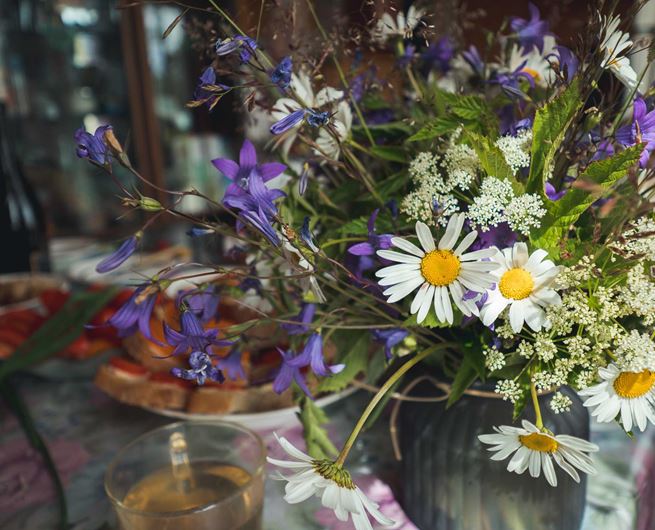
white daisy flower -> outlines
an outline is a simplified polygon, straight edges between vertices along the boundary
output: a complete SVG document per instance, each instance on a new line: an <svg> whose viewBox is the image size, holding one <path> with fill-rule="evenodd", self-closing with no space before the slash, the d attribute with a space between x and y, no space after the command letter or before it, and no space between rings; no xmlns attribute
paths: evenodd
<svg viewBox="0 0 655 530"><path fill-rule="evenodd" d="M325 87L315 94L310 76L304 71L300 71L297 75L294 73L291 78L289 88L303 104L302 105L294 99L287 97L279 98L274 105L271 112L272 119L276 122L282 119L293 112L302 108L319 108L329 104L333 104L337 101L343 98L343 92L331 87ZM284 134L283 150L286 154L297 137L300 123Z"/></svg>
<svg viewBox="0 0 655 530"><path fill-rule="evenodd" d="M529 256L526 243L519 242L502 251L496 249L496 253L491 259L500 266L491 273L496 279L497 288L488 292L488 298L480 313L483 324L488 326L495 322L504 309L509 305L509 321L513 331L519 334L525 322L534 331L540 331L546 322L545 306L561 304L561 297L551 286L560 269L550 260L543 260L547 255L546 251L538 249Z"/></svg>
<svg viewBox="0 0 655 530"><path fill-rule="evenodd" d="M389 13L385 13L379 18L375 27L372 32L372 36L375 41L382 44L392 37L411 38L414 29L426 13L424 9L417 8L413 5L408 9L406 17L402 10L398 10L395 17Z"/></svg>
<svg viewBox="0 0 655 530"><path fill-rule="evenodd" d="M352 125L352 113L349 104L342 100L337 107L337 111L330 121L331 125L336 133L338 141L326 127L322 127L319 132L316 142L318 149L313 149L316 154L335 160L339 158L341 147L341 143L349 138Z"/></svg>
<svg viewBox="0 0 655 530"><path fill-rule="evenodd" d="M602 67L609 70L628 88L632 90L637 86L638 80L637 74L630 64L630 59L623 54L633 46L628 34L618 29L621 20L618 16L609 20L607 24L601 45L604 55Z"/></svg>
<svg viewBox="0 0 655 530"><path fill-rule="evenodd" d="M554 37L547 35L544 38L544 49L542 53L536 48L532 48L526 52L526 51L515 44L510 51L508 66L509 72L514 72L520 68L520 71L530 75L536 85L544 87L548 86L554 80L555 76L552 66L548 59L549 55L556 51L556 41Z"/></svg>
<svg viewBox="0 0 655 530"><path fill-rule="evenodd" d="M382 258L399 263L376 271L376 276L380 278L379 284L387 288L383 293L390 303L396 302L418 289L410 308L410 314L417 314L417 322L421 323L426 317L432 304L438 319L442 322L453 323L453 311L450 297L465 316L478 315L478 310L474 301L467 296L466 289L480 294L490 287L495 279L488 272L498 267L497 263L480 260L490 257L496 252L494 248L465 253L477 237L477 231L472 231L456 246L463 227L466 215L462 213L451 216L444 234L436 246L431 232L427 225L420 221L416 223L416 232L422 249L407 240L397 237L392 238L391 244L409 254L388 250L380 250L376 253Z"/></svg>
<svg viewBox="0 0 655 530"><path fill-rule="evenodd" d="M601 423L611 422L619 415L624 429L630 432L635 424L643 432L646 428L649 421L655 425L655 371L645 370L638 372L622 371L613 363L605 368L599 368L599 374L603 381L597 385L589 387L578 393L583 396L589 396L583 405L592 409L591 416Z"/></svg>
<svg viewBox="0 0 655 530"><path fill-rule="evenodd" d="M272 464L283 468L293 470L293 474L289 476L283 476L280 472L276 478L287 481L284 500L290 504L300 503L314 496L320 497L323 506L334 511L337 518L345 523L350 517L356 530L373 530L368 514L380 524L384 526L391 526L396 523L384 515L379 510L379 505L368 498L353 482L347 470L337 466L334 462L327 460L315 460L295 447L284 438L276 436L276 438L285 452L294 459L293 461L281 460L267 457L267 461Z"/></svg>
<svg viewBox="0 0 655 530"><path fill-rule="evenodd" d="M598 446L582 439L568 435L555 435L542 431L529 421L523 419L522 428L510 426L494 427L495 434L478 435L479 441L494 446L487 449L496 453L491 456L491 460L503 460L512 455L507 467L508 471L521 474L527 469L532 477L538 478L542 470L547 481L553 487L557 485L557 476L554 468L553 461L578 483L580 478L576 468L591 475L596 472L592 460L586 453L598 451Z"/></svg>

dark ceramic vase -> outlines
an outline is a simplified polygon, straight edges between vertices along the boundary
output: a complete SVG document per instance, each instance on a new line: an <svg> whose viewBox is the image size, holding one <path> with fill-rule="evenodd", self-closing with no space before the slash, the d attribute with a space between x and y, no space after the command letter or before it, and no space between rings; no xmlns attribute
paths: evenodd
<svg viewBox="0 0 655 530"><path fill-rule="evenodd" d="M434 403L407 402L402 405L399 428L402 454L403 509L420 530L579 530L582 521L585 505L586 477L581 471L581 483L577 483L556 465L558 487L551 487L542 475L534 480L527 471L521 475L506 471L508 460L492 462L487 446L478 441L478 435L493 432L493 426L512 425L512 405L500 399L465 395L447 411L444 402ZM540 405L545 425L556 434L568 434L589 440L589 416L579 397L571 389L562 390L573 402L570 413L554 414L548 405L551 396L540 397ZM435 388L429 384L418 388L411 395L435 395ZM534 423L534 413L529 405L523 416ZM481 391L494 388L478 386Z"/></svg>

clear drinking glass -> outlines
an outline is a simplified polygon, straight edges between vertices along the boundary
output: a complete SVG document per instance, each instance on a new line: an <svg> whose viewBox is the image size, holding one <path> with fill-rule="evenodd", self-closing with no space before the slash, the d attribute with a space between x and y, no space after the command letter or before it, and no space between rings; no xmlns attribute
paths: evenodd
<svg viewBox="0 0 655 530"><path fill-rule="evenodd" d="M146 433L122 449L110 464L105 477L105 489L114 506L122 530L260 530L263 504L265 451L263 442L257 434L239 425L226 422L178 422Z"/></svg>

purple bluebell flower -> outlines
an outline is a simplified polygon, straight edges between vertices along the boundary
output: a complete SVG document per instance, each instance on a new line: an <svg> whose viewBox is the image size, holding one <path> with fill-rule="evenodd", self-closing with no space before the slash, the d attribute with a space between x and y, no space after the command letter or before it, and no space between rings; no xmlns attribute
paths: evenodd
<svg viewBox="0 0 655 530"><path fill-rule="evenodd" d="M105 142L105 134L108 130L112 130L112 126L107 125L98 127L93 135L89 133L83 128L79 128L74 134L74 139L77 144L76 154L80 158L86 158L91 162L103 166L109 164L108 148Z"/></svg>
<svg viewBox="0 0 655 530"><path fill-rule="evenodd" d="M293 353L284 351L277 347L277 349L282 358L282 363L273 383L273 389L276 393L280 394L287 390L291 385L294 380L301 389L308 397L313 398L307 386L305 379L299 367L295 366L290 363L294 358Z"/></svg>
<svg viewBox="0 0 655 530"><path fill-rule="evenodd" d="M286 88L289 86L293 69L293 65L292 60L290 56L285 56L270 74L270 78L273 83L277 85L281 88Z"/></svg>
<svg viewBox="0 0 655 530"><path fill-rule="evenodd" d="M317 111L313 109L306 109L306 119L308 124L314 127L320 127L327 124L329 120L329 112L325 111Z"/></svg>
<svg viewBox="0 0 655 530"><path fill-rule="evenodd" d="M571 50L564 46L559 45L555 47L558 53L553 53L546 56L546 59L553 57L557 62L559 70L567 81L570 83L577 72L579 65L579 60Z"/></svg>
<svg viewBox="0 0 655 530"><path fill-rule="evenodd" d="M315 253L319 252L320 250L315 243L314 239L309 226L310 218L305 216L302 227L300 231L300 237L307 247Z"/></svg>
<svg viewBox="0 0 655 530"><path fill-rule="evenodd" d="M219 291L216 285L210 284L198 289L192 289L180 292L176 298L176 302L178 306L185 304L190 312L196 316L203 325L217 317L220 300Z"/></svg>
<svg viewBox="0 0 655 530"><path fill-rule="evenodd" d="M385 205L389 210L393 219L395 219L398 217L399 213L398 203L396 199L391 199L385 203Z"/></svg>
<svg viewBox="0 0 655 530"><path fill-rule="evenodd" d="M478 230L478 237L470 247L470 251L478 250L488 248L495 246L498 248L505 248L512 247L514 243L518 240L518 236L510 227L507 222L500 222L497 226L493 226L486 230Z"/></svg>
<svg viewBox="0 0 655 530"><path fill-rule="evenodd" d="M189 369L184 369L177 367L171 369L172 375L181 379L195 381L199 385L203 386L207 379L222 383L225 379L220 369L219 369L212 364L211 357L206 353L202 351L193 351L189 357Z"/></svg>
<svg viewBox="0 0 655 530"><path fill-rule="evenodd" d="M248 63L258 46L255 40L246 36L237 36L233 38L227 38L216 43L216 54L220 56L226 56L238 50L241 62L244 63Z"/></svg>
<svg viewBox="0 0 655 530"><path fill-rule="evenodd" d="M227 378L233 381L240 379L242 380L246 380L246 376L242 362L242 352L237 347L233 347L227 356L218 360L216 364L217 368L218 368L227 375Z"/></svg>
<svg viewBox="0 0 655 530"><path fill-rule="evenodd" d="M152 336L150 324L151 317L160 289L153 284L149 283L137 287L132 295L124 305L122 306L108 319L107 324L115 328L121 338L134 334L138 329L140 333L154 343L162 344Z"/></svg>
<svg viewBox="0 0 655 530"><path fill-rule="evenodd" d="M310 328L309 324L313 321L316 309L316 305L312 303L304 303L298 315L291 320L298 322L294 324L288 323L282 323L281 326L290 335L299 335L308 332Z"/></svg>
<svg viewBox="0 0 655 530"><path fill-rule="evenodd" d="M213 346L222 347L232 346L233 342L225 340L219 340L217 336L219 329L204 329L199 319L192 311L185 309L181 315L181 331L176 331L164 322L164 335L166 342L171 346L175 346L171 355L177 355L187 353L189 350L209 353L213 353Z"/></svg>
<svg viewBox="0 0 655 530"><path fill-rule="evenodd" d="M473 45L471 45L468 50L462 51L462 57L471 67L474 73L479 77L483 77L484 71L484 63L481 57L477 48Z"/></svg>
<svg viewBox="0 0 655 530"><path fill-rule="evenodd" d="M639 143L646 144L640 158L640 167L646 167L652 151L655 150L655 110L648 112L647 106L643 98L639 97L634 102L632 123L619 128L616 134L616 140L625 147L633 146Z"/></svg>
<svg viewBox="0 0 655 530"><path fill-rule="evenodd" d="M96 272L101 273L105 273L116 269L122 264L135 252L142 233L138 232L137 234L127 239L111 254L96 265Z"/></svg>
<svg viewBox="0 0 655 530"><path fill-rule="evenodd" d="M243 279L238 286L241 291L245 293L249 291L250 289L254 290L257 294L261 296L262 290L262 285L260 280L252 276L250 276Z"/></svg>
<svg viewBox="0 0 655 530"><path fill-rule="evenodd" d="M225 196L243 194L248 188L250 177L253 173L259 174L263 182L265 183L281 174L285 171L287 166L281 163L274 162L261 164L258 164L257 155L254 145L250 141L245 139L239 153L239 162L224 158L212 159L212 164L232 182L226 189Z"/></svg>
<svg viewBox="0 0 655 530"><path fill-rule="evenodd" d="M530 51L534 47L538 48L539 52L543 53L544 43L544 37L549 34L549 24L540 18L540 13L538 9L531 1L528 5L530 13L530 19L528 20L513 16L510 20L510 28L518 35L518 39L521 45L526 51Z"/></svg>
<svg viewBox="0 0 655 530"><path fill-rule="evenodd" d="M422 59L428 64L431 69L436 69L444 73L450 71L450 63L454 56L455 49L450 38L446 36L433 43L422 53Z"/></svg>
<svg viewBox="0 0 655 530"><path fill-rule="evenodd" d="M385 347L385 357L389 360L393 357L392 348L404 340L409 334L407 330L400 328L391 328L389 329L376 329L371 332L375 341L377 342L384 343Z"/></svg>
<svg viewBox="0 0 655 530"><path fill-rule="evenodd" d="M323 343L322 336L318 333L313 333L307 341L302 352L294 358L288 361L291 366L299 368L310 366L314 374L323 377L331 376L340 372L345 368L345 364L339 364L330 366L326 365L323 353Z"/></svg>
<svg viewBox="0 0 655 530"><path fill-rule="evenodd" d="M531 75L523 70L528 61L523 61L514 71L503 73L496 73L489 82L493 84L498 84L508 97L523 99L526 97L525 93L521 89L520 80L526 80L529 84L531 88L535 88L535 80Z"/></svg>
<svg viewBox="0 0 655 530"><path fill-rule="evenodd" d="M279 238L269 218L263 210L260 207L257 211L243 210L240 214L244 221L250 224L258 230L275 246L279 246L280 242Z"/></svg>
<svg viewBox="0 0 655 530"><path fill-rule="evenodd" d="M207 86L221 87L224 91L228 91L231 88L221 83L217 83L216 72L211 66L205 69L199 78L193 96L193 101L201 102L209 106L210 108L214 106L216 102L220 97L218 93L212 90L207 90Z"/></svg>
<svg viewBox="0 0 655 530"><path fill-rule="evenodd" d="M400 68L404 68L410 65L415 58L416 50L416 46L411 44L407 44L404 48L402 55L398 59L398 65Z"/></svg>
<svg viewBox="0 0 655 530"><path fill-rule="evenodd" d="M367 224L368 232L368 240L364 242L353 244L346 250L350 255L358 257L357 262L353 265L352 270L357 278L361 279L364 272L375 266L375 255L377 250L388 250L391 246L391 242L392 234L387 234L377 235L375 227L376 220L379 213L379 208L372 212Z"/></svg>
<svg viewBox="0 0 655 530"><path fill-rule="evenodd" d="M500 131L501 135L508 135L516 136L520 131L532 128L532 118L529 117L516 120L514 110L515 105L511 104L501 107L497 113L500 119Z"/></svg>
<svg viewBox="0 0 655 530"><path fill-rule="evenodd" d="M305 109L299 109L292 112L272 125L270 128L270 132L274 135L278 135L283 133L289 130L297 125L304 119L306 111Z"/></svg>
<svg viewBox="0 0 655 530"><path fill-rule="evenodd" d="M558 192L554 186L550 181L546 181L545 186L545 193L548 198L552 201L557 201L563 197L567 192L568 190L564 188Z"/></svg>
<svg viewBox="0 0 655 530"><path fill-rule="evenodd" d="M609 138L601 141L596 145L596 150L591 159L591 162L605 159L613 155L615 151L614 146Z"/></svg>

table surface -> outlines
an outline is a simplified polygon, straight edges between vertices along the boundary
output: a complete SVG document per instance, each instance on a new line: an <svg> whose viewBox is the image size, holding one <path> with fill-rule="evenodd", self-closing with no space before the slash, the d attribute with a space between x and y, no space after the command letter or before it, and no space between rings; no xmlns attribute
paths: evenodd
<svg viewBox="0 0 655 530"><path fill-rule="evenodd" d="M107 530L115 528L114 518L103 488L103 476L108 463L119 449L142 433L173 421L141 409L120 404L96 389L90 381L95 368L93 361L77 366L57 359L40 368L38 374L23 376L17 381L19 390L30 408L39 431L46 440L66 486L71 530ZM598 474L589 478L584 530L613 529L633 529L644 530L655 528L655 514L643 513L644 509L655 510L655 428L630 440L616 425L594 426L591 439L602 447L597 459ZM0 408L3 420L0 426L0 528L8 530L49 530L55 527L57 513L52 485L36 454L27 443L17 422L5 409ZM315 529L344 530L351 527L339 523L321 508L317 498L293 507L282 501L283 485L280 481L267 480L264 513L264 530L311 530ZM392 484L394 467L389 448L388 428L383 418L354 451L351 461L365 483L386 499L388 510L402 521L403 515L385 484L360 474L368 469L386 469L388 474L384 479ZM327 410L331 418L330 435L336 442L343 437L366 402L367 395L357 393L347 400L331 405ZM300 426L295 426L283 434L295 441L300 440ZM272 452L277 450L271 432L261 433ZM403 530L415 530L414 526L405 521L396 527Z"/></svg>

